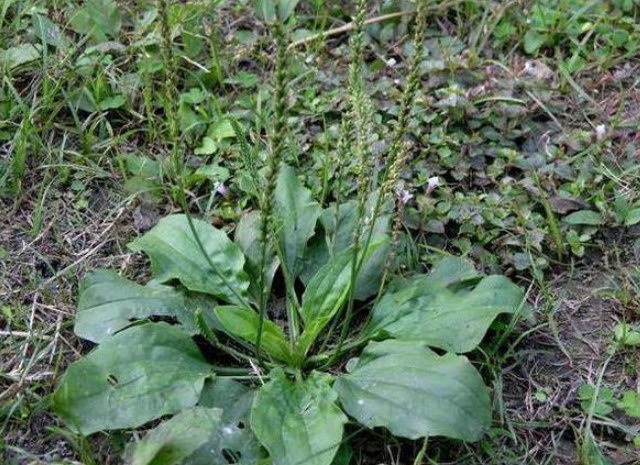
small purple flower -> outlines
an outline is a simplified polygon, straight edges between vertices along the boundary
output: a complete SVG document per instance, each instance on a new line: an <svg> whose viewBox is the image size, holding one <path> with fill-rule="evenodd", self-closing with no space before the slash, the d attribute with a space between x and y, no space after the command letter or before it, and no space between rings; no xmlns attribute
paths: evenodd
<svg viewBox="0 0 640 465"><path fill-rule="evenodd" d="M440 185L439 178L435 176L428 179L428 185L427 183L426 193L429 194L433 192Z"/></svg>
<svg viewBox="0 0 640 465"><path fill-rule="evenodd" d="M400 197L399 199L402 204L405 205L413 198L413 194L411 194L408 190L404 190L404 188L400 193Z"/></svg>
<svg viewBox="0 0 640 465"><path fill-rule="evenodd" d="M228 193L228 189L225 185L224 183L220 183L216 188L215 192L219 194L223 197L227 197Z"/></svg>

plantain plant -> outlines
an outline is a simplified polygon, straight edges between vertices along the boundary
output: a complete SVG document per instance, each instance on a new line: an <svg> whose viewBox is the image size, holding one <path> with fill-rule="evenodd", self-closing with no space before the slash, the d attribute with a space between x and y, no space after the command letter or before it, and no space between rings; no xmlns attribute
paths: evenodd
<svg viewBox="0 0 640 465"><path fill-rule="evenodd" d="M262 176L252 172L255 183L260 183L259 209L244 215L231 238L223 231L187 214L165 216L156 226L130 244L131 250L143 252L150 258L152 279L142 286L108 270L95 270L81 284L74 330L77 335L99 346L68 368L53 396L53 407L73 431L85 435L105 430L134 429L164 419L126 451L128 463L140 465L260 463L330 465L344 441L344 425L351 420L369 428L384 427L396 436L414 439L441 436L467 441L478 441L491 425L492 409L489 393L478 371L464 355L477 348L495 318L502 313L515 314L523 302L523 292L503 276L483 276L465 259L448 257L437 262L428 273L385 282L393 249L393 191L408 151L404 138L417 85L425 18L424 3L419 4L407 84L381 175L374 175L368 144L370 105L361 85L360 73L366 1L360 0L352 40L353 61L349 75L351 98L345 114L340 152L352 151L359 161L357 199L343 200L337 188L335 202L323 208L290 165L283 163L286 141L285 113L286 59L284 16L275 15L276 63L271 153ZM250 160L250 149L240 137L244 155Z"/></svg>

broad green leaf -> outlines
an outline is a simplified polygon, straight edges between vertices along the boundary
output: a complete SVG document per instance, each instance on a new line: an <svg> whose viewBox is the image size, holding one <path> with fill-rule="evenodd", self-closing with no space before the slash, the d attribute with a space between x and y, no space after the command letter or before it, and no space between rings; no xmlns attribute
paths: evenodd
<svg viewBox="0 0 640 465"><path fill-rule="evenodd" d="M610 388L602 387L598 390L596 398L596 386L589 384L582 384L578 390L578 398L581 402L581 407L585 413L589 413L593 405L593 413L600 416L605 416L609 414L613 411L614 393Z"/></svg>
<svg viewBox="0 0 640 465"><path fill-rule="evenodd" d="M222 410L217 408L196 407L184 411L169 420L162 423L147 434L142 441L136 443L131 452L130 465L174 465L181 464L209 440L212 432L218 430L221 424Z"/></svg>
<svg viewBox="0 0 640 465"><path fill-rule="evenodd" d="M352 261L353 253L345 253L333 262L329 263L319 270L315 277L311 280L303 296L303 303L300 311L305 327L298 344L297 351L299 355L304 356L311 347L313 343L322 330L331 320L344 304L349 292L352 272Z"/></svg>
<svg viewBox="0 0 640 465"><path fill-rule="evenodd" d="M570 214L563 219L566 223L574 225L600 225L604 222L601 214L597 212L589 210L581 210Z"/></svg>
<svg viewBox="0 0 640 465"><path fill-rule="evenodd" d="M23 44L4 50L0 50L0 64L9 69L15 68L19 66L39 59L41 55L40 47L32 44Z"/></svg>
<svg viewBox="0 0 640 465"><path fill-rule="evenodd" d="M260 274L262 258L262 245L260 229L261 223L261 217L260 212L254 211L242 216L237 226L234 239L241 249L246 258L245 269L250 277L250 282L249 293L258 301L260 297ZM266 292L270 291L273 278L279 265L279 260L275 253L272 244L269 243L266 251L265 264L266 262L264 281Z"/></svg>
<svg viewBox="0 0 640 465"><path fill-rule="evenodd" d="M305 381L294 382L287 379L281 369L275 369L271 374L271 381L259 389L254 402L251 415L251 426L257 437L269 452L275 464L282 465L330 465L341 443L343 431L343 426L347 419L340 409L336 406L336 392L330 387L331 377L313 372Z"/></svg>
<svg viewBox="0 0 640 465"><path fill-rule="evenodd" d="M342 305L349 291L352 271L354 251L348 251L342 254L333 261L322 267L309 283L303 295L302 305L300 312L305 325L309 325L319 318L331 318Z"/></svg>
<svg viewBox="0 0 640 465"><path fill-rule="evenodd" d="M255 11L257 16L262 20L269 23L273 22L276 18L276 4L277 0L254 0L253 2Z"/></svg>
<svg viewBox="0 0 640 465"><path fill-rule="evenodd" d="M90 274L82 283L75 322L74 331L79 337L98 343L127 327L137 320L147 318L151 316L169 316L185 319L188 311L185 297L170 287L160 286L143 286L121 277L112 270L97 270Z"/></svg>
<svg viewBox="0 0 640 465"><path fill-rule="evenodd" d="M368 428L383 426L395 435L412 439L433 436L442 436L469 441L478 441L489 427L491 422L491 405L489 395L480 375L465 357L451 354L439 356L419 343L387 341L370 344L351 372L338 378L334 387L346 412Z"/></svg>
<svg viewBox="0 0 640 465"><path fill-rule="evenodd" d="M200 398L199 405L204 407L224 409L220 427L212 433L208 441L197 451L185 461L183 465L201 465L228 464L222 452L234 459L237 465L255 465L265 458L263 449L249 426L249 415L253 401L255 392L234 380L227 378L217 378L206 382Z"/></svg>
<svg viewBox="0 0 640 465"><path fill-rule="evenodd" d="M45 44L57 47L64 46L66 41L58 26L53 23L50 19L45 16L33 13L32 18L32 22L34 35L40 39Z"/></svg>
<svg viewBox="0 0 640 465"><path fill-rule="evenodd" d="M502 313L514 313L523 305L524 295L521 289L503 276L489 276L482 279L475 287L459 288L458 284L474 277L467 265L460 263L454 266L452 260L463 261L451 258L435 266L431 274L417 276L408 281L405 286L397 286L386 294L382 298L374 307L370 326L368 330L372 336L389 335L393 338L425 341L431 346L458 353L468 352L474 349L481 341L495 317ZM444 280L443 269L454 273L457 267L459 274L451 274Z"/></svg>
<svg viewBox="0 0 640 465"><path fill-rule="evenodd" d="M320 232L310 240L306 250L304 267L300 276L303 282L308 284L312 277L317 274L318 270L353 245L357 216L357 201L351 201L343 203L337 212L338 217L336 222L336 208L335 204L324 210L320 219L322 227ZM390 216L385 210L379 217L375 224L370 243L380 243L378 250L367 259L363 264L356 283L355 298L359 300L364 300L377 292L387 259L389 247L389 230ZM367 209L369 212L373 207L374 197L368 202Z"/></svg>
<svg viewBox="0 0 640 465"><path fill-rule="evenodd" d="M215 141L218 142L228 138L234 138L236 135L234 130L232 124L229 119L225 118L221 119L210 125L207 131L207 135Z"/></svg>
<svg viewBox="0 0 640 465"><path fill-rule="evenodd" d="M230 335L244 340L252 344L256 344L259 324L259 315L253 310L248 308L235 306L219 306L214 309L215 316L225 332ZM261 347L273 358L286 362L291 360L291 354L288 342L281 327L266 318L263 324L262 332Z"/></svg>
<svg viewBox="0 0 640 465"><path fill-rule="evenodd" d="M274 215L277 223L277 240L283 255L282 264L291 275L296 276L300 270L304 256L307 242L314 234L317 221L321 213L321 206L312 199L311 191L305 188L298 179L294 169L284 164L280 168L275 191Z"/></svg>
<svg viewBox="0 0 640 465"><path fill-rule="evenodd" d="M77 10L71 17L71 25L77 33L90 35L98 42L102 42L107 41L109 37L116 37L120 30L122 25L120 8L114 0L87 0L82 7Z"/></svg>
<svg viewBox="0 0 640 465"><path fill-rule="evenodd" d="M164 323L150 323L127 329L106 340L87 356L69 367L53 397L54 409L77 432L86 435L102 430L135 428L160 417L179 412L196 404L206 378L211 375L210 367L189 335L177 327Z"/></svg>
<svg viewBox="0 0 640 465"><path fill-rule="evenodd" d="M353 261L353 250L347 250L318 270L315 276L310 280L303 296L300 312L305 326L304 331L299 341L298 350L299 355L305 355L319 334L343 306L350 292ZM374 254L387 242L382 241L370 245L365 254L361 254L361 258L365 261Z"/></svg>
<svg viewBox="0 0 640 465"><path fill-rule="evenodd" d="M212 155L218 151L218 146L216 142L211 138L205 136L202 140L201 145L194 149L194 155Z"/></svg>
<svg viewBox="0 0 640 465"><path fill-rule="evenodd" d="M117 94L110 96L106 97L99 102L98 105L101 110L105 111L114 109L118 109L126 104L126 98L121 94Z"/></svg>
<svg viewBox="0 0 640 465"><path fill-rule="evenodd" d="M249 282L248 277L244 270L244 257L239 247L228 238L225 233L200 220L193 220L195 230L210 260L204 256L192 232L185 215L171 215L160 220L158 224L144 235L132 242L129 246L133 251L144 251L150 258L155 281L162 283L177 279L189 290L211 294L230 303L239 304L246 304ZM215 268L210 267L211 262Z"/></svg>
<svg viewBox="0 0 640 465"><path fill-rule="evenodd" d="M198 405L210 408L219 408L224 411L223 418L223 423L234 423L241 422L248 418L249 413L254 397L254 391L246 386L230 378L215 378L206 381L205 386L202 391Z"/></svg>
<svg viewBox="0 0 640 465"><path fill-rule="evenodd" d="M296 7L300 0L278 0L278 15L280 20L284 22L292 15Z"/></svg>
<svg viewBox="0 0 640 465"><path fill-rule="evenodd" d="M472 281L479 281L482 276L478 272L470 261L456 257L448 256L437 261L434 265L429 274L429 281L435 285L446 287L456 287ZM422 278L416 278L419 280Z"/></svg>
<svg viewBox="0 0 640 465"><path fill-rule="evenodd" d="M214 183L214 185L218 186L225 181L230 177L230 173L228 169L223 167L216 164L210 164L208 165L202 165L195 171L194 175L200 180L208 179Z"/></svg>

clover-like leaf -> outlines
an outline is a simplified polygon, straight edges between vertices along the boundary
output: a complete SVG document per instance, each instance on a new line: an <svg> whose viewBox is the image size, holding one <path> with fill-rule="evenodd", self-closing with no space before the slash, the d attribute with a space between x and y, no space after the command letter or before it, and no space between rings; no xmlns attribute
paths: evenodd
<svg viewBox="0 0 640 465"><path fill-rule="evenodd" d="M69 367L53 397L54 408L73 430L86 435L102 430L134 428L165 415L177 413L196 404L206 378L211 375L210 367L189 335L177 327L164 323L148 323L124 330L107 339L91 353Z"/></svg>
<svg viewBox="0 0 640 465"><path fill-rule="evenodd" d="M499 276L484 277L474 286L469 284L477 281L478 277L462 259L448 258L435 265L430 274L416 276L402 285L397 285L384 296L373 309L371 323L367 331L373 336L387 335L397 339L425 341L430 346L458 353L464 353L473 350L481 341L495 317L502 313L515 313L523 304L524 294L521 289L505 277Z"/></svg>
<svg viewBox="0 0 640 465"><path fill-rule="evenodd" d="M144 251L150 258L155 281L162 283L177 279L189 290L198 292L207 293L233 304L245 304L248 296L249 278L243 269L245 260L240 248L228 238L226 234L203 221L194 219L193 223L197 238L193 234L186 215L172 215L164 218L143 236L132 242L129 246L133 251ZM202 252L197 239L202 243L206 256Z"/></svg>
<svg viewBox="0 0 640 465"><path fill-rule="evenodd" d="M636 418L640 418L640 393L632 390L628 390L624 392L621 400L617 403L617 407L624 410L627 415Z"/></svg>
<svg viewBox="0 0 640 465"><path fill-rule="evenodd" d="M577 391L578 398L581 402L581 407L585 413L589 413L593 407L593 413L600 416L605 416L609 414L613 411L614 393L612 389L605 387L601 387L598 389L593 384L582 384Z"/></svg>
<svg viewBox="0 0 640 465"><path fill-rule="evenodd" d="M414 439L431 436L442 436L469 441L479 440L489 427L491 420L491 405L489 395L480 375L464 356L449 354L440 356L426 347L425 343L389 340L379 343L371 343L349 373L339 377L334 387L346 412L368 428L383 426L395 435Z"/></svg>
<svg viewBox="0 0 640 465"><path fill-rule="evenodd" d="M279 465L330 465L342 441L343 426L347 419L335 403L337 395L330 385L331 376L313 373L303 381L289 381L281 369L274 369L271 374L271 381L258 390L251 413L251 426L257 437L269 452L273 462Z"/></svg>

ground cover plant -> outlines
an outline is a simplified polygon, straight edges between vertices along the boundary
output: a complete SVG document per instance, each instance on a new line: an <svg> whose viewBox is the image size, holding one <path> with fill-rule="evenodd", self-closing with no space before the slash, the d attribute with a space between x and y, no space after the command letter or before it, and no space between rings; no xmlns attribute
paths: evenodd
<svg viewBox="0 0 640 465"><path fill-rule="evenodd" d="M356 27L358 5L351 2L188 2L31 0L0 5L0 398L0 460L9 463L99 463L206 460L205 451L224 463L262 461L285 453L251 420L255 397L277 402L274 385L311 415L317 398L334 426L311 460L361 464L397 463L637 463L638 271L638 107L638 2L601 1L489 2L478 0L427 2L425 26L417 29L416 2L367 2L363 28ZM354 388L386 361L398 359L457 363L478 380L479 410L464 437L421 420L415 431L401 431L389 418L364 411ZM100 415L87 416L82 393L70 386L95 387L98 400L118 392L137 392L132 418L102 415L113 423L91 425ZM473 299L485 299L496 288L504 302L470 326L435 315L436 308L460 309ZM168 346L182 347L184 376L169 378L146 368ZM203 251L223 249L235 263L221 281ZM336 300L323 319L305 313L324 291ZM134 346L127 359L144 377L110 369L126 354L114 345ZM136 391L134 379L176 394L167 401ZM515 312L516 289L524 289L533 314ZM412 106L404 104L414 57L418 62ZM166 247L181 247L190 267L174 267L178 255ZM447 270L461 281L444 285L437 276ZM354 37L361 37L361 59L354 60ZM223 283L228 276L240 299ZM456 334L437 325L456 325ZM415 407L413 419L427 418Z"/></svg>
<svg viewBox="0 0 640 465"><path fill-rule="evenodd" d="M135 428L167 415L177 414L152 430L130 452L131 464L230 463L331 464L342 443L347 414L365 427L384 427L396 435L412 439L442 436L476 442L487 431L491 420L490 396L481 376L466 357L455 355L474 351L497 315L518 312L525 293L502 276L482 277L465 259L447 258L438 262L428 274L415 275L385 291L383 274L392 245L386 204L406 154L405 131L416 89L426 15L424 4L418 5L415 47L408 69L408 79L379 187L370 181L376 177L368 163L369 103L360 76L366 2L359 2L352 44L353 55L349 80L351 95L342 142L359 160L358 198L354 201L336 201L323 210L289 164L280 164L285 150L286 43L283 23L290 14L288 3L278 3L272 13L277 44L273 133L259 210L240 219L233 242L220 230L189 215L170 215L129 245L132 250L145 252L151 260L152 282L144 287L105 270L92 273L81 288L74 333L99 345L97 349L69 367L53 397L54 408L76 432L87 435L104 430ZM192 337L193 332L235 361L229 366L209 366ZM353 314L362 313L362 302L379 293L365 324L353 326ZM285 283L279 309L270 293L275 273L279 271ZM144 321L153 317L175 317L179 325ZM341 375L338 364L348 354L354 355ZM178 281L180 289L159 285ZM248 387L236 383L236 378L250 381ZM269 453L261 454L259 442Z"/></svg>

